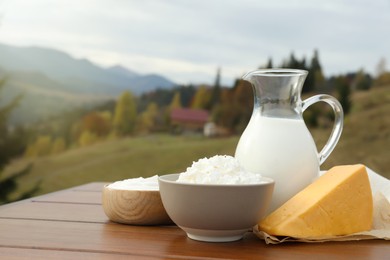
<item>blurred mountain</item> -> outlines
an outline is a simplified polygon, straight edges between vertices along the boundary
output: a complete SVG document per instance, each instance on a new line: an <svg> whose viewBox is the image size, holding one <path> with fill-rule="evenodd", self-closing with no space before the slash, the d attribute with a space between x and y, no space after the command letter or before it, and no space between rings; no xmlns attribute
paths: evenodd
<svg viewBox="0 0 390 260"><path fill-rule="evenodd" d="M124 67L120 65L116 65L116 66L109 67L107 70L111 72L111 73L119 76L124 75L131 78L135 78L140 76L139 74Z"/></svg>
<svg viewBox="0 0 390 260"><path fill-rule="evenodd" d="M128 90L137 95L159 88L163 89L174 87L175 83L160 75L152 74L142 75L119 65L107 68L101 67L85 59L76 59L64 52L48 48L32 47L18 47L0 44L0 78L7 77L6 83L0 94L0 107L10 101L15 96L22 94L23 98L17 109L11 115L10 124L21 124L35 122L49 118L53 115L82 106L93 106L106 101L114 99L124 91Z"/></svg>
<svg viewBox="0 0 390 260"><path fill-rule="evenodd" d="M68 91L81 93L104 94L116 96L128 89L137 95L158 88L168 88L172 87L176 84L168 79L160 75L153 74L141 75L124 67L119 65L108 68L101 67L93 63L86 59L76 59L64 52L53 49L37 47L18 47L0 44L0 66L8 71L19 72L35 72L40 73L62 85L64 91Z"/></svg>

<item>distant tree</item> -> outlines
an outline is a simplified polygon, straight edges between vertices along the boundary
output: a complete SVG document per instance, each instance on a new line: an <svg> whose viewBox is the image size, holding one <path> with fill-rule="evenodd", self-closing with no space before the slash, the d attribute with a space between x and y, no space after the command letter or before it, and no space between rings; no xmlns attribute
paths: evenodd
<svg viewBox="0 0 390 260"><path fill-rule="evenodd" d="M196 109L207 109L210 103L211 98L211 94L209 90L206 86L202 85L197 90L193 98L192 105L191 103L191 108Z"/></svg>
<svg viewBox="0 0 390 260"><path fill-rule="evenodd" d="M314 56L311 62L311 65L310 67L307 66L305 57L304 57L300 60L296 58L293 52L290 55L289 59L285 60L280 67L285 68L298 69L302 70L306 70L309 72L307 77L304 83L302 91L303 93L312 91L314 89L316 78L320 78L322 74L317 71L316 69L312 70L311 71L311 66L318 67L316 66L320 63L316 61L318 61L317 53L315 52Z"/></svg>
<svg viewBox="0 0 390 260"><path fill-rule="evenodd" d="M319 55L318 50L314 50L313 56L310 63L309 67L307 68L308 72L308 74L304 84L302 92L307 93L307 92L311 92L317 89L324 84L325 80L325 79L322 72L322 67L319 60Z"/></svg>
<svg viewBox="0 0 390 260"><path fill-rule="evenodd" d="M350 97L351 93L350 85L347 78L344 76L338 76L335 80L335 87L338 95L338 99L343 108L344 114L348 114L350 110L351 106L351 101Z"/></svg>
<svg viewBox="0 0 390 260"><path fill-rule="evenodd" d="M13 98L9 103L2 107L0 107L0 176L2 175L4 167L8 164L11 159L19 154L21 149L21 145L25 146L19 142L24 139L19 135L18 131L10 132L8 125L8 119L11 112L18 104L23 96L18 96ZM36 192L39 188L39 182L36 183L33 188L25 192L18 197L12 199L8 196L17 189L17 181L22 177L28 173L32 165L30 164L25 168L18 172L12 174L5 177L0 178L0 204L11 202L13 200L18 200L23 199L29 197ZM0 91L4 86L7 78L2 78L0 81Z"/></svg>
<svg viewBox="0 0 390 260"><path fill-rule="evenodd" d="M152 102L156 103L158 107L162 109L169 106L174 96L177 91L180 95L180 102L181 106L186 107L190 107L194 96L197 89L194 85L188 84L190 85L182 85L169 89L159 89L146 93L142 94L137 100L137 105L138 111L143 111L147 109L148 104Z"/></svg>
<svg viewBox="0 0 390 260"><path fill-rule="evenodd" d="M363 69L362 69L357 72L357 73L354 80L354 85L356 90L369 90L371 86L372 82L371 76L370 75L365 73Z"/></svg>
<svg viewBox="0 0 390 260"><path fill-rule="evenodd" d="M181 108L182 106L181 102L180 93L178 92L176 92L173 97L171 102L169 106L170 110L178 108Z"/></svg>
<svg viewBox="0 0 390 260"><path fill-rule="evenodd" d="M386 72L386 60L383 56L378 63L376 67L376 76L379 77L384 73Z"/></svg>
<svg viewBox="0 0 390 260"><path fill-rule="evenodd" d="M266 64L265 68L273 68L273 64L271 56L268 60L267 64Z"/></svg>
<svg viewBox="0 0 390 260"><path fill-rule="evenodd" d="M234 84L233 88L226 88L222 90L221 97L221 102L213 109L212 114L213 121L218 125L240 133L246 126L252 114L253 108L253 103L254 99L251 85L246 81L239 79L237 79Z"/></svg>
<svg viewBox="0 0 390 260"><path fill-rule="evenodd" d="M308 74L304 83L302 91L304 93L311 92L323 85L325 81L325 79L322 72L322 68L320 64L318 50L314 50L313 56L311 60L309 65L306 64L306 59L303 57L301 60L296 58L293 52L291 53L289 58L282 63L281 67L286 68L299 69L308 71Z"/></svg>
<svg viewBox="0 0 390 260"><path fill-rule="evenodd" d="M210 99L208 108L211 109L212 107L220 102L221 82L220 84L221 76L221 69L219 68L218 67L217 72L215 82L213 86Z"/></svg>
<svg viewBox="0 0 390 260"><path fill-rule="evenodd" d="M112 119L113 121L112 116L113 118L112 113L110 110L104 110L98 113L101 118L102 118L104 122L104 126L106 130L110 130L112 127Z"/></svg>
<svg viewBox="0 0 390 260"><path fill-rule="evenodd" d="M223 89L221 93L221 102L213 108L212 113L212 117L214 122L218 125L225 128L229 129L234 130L239 121L239 118L240 114L238 106L234 101L234 91L231 89ZM239 80L235 81L238 82Z"/></svg>
<svg viewBox="0 0 390 260"><path fill-rule="evenodd" d="M149 133L154 131L158 122L159 113L159 109L156 103L152 102L150 102L146 110L140 114L138 121L138 125L137 123L139 133L140 132Z"/></svg>
<svg viewBox="0 0 390 260"><path fill-rule="evenodd" d="M111 129L111 117L109 112L108 111L104 113L102 112L93 111L83 117L82 130L91 132L101 137L101 136L105 136L109 134Z"/></svg>
<svg viewBox="0 0 390 260"><path fill-rule="evenodd" d="M290 57L286 65L284 66L286 67L295 69L299 69L298 68L300 65L299 61L296 59L294 54L293 51L290 55Z"/></svg>
<svg viewBox="0 0 390 260"><path fill-rule="evenodd" d="M233 96L234 98L234 102L243 107L247 110L252 112L253 108L253 103L254 99L252 87L250 83L244 80L238 80L232 90L234 94Z"/></svg>
<svg viewBox="0 0 390 260"><path fill-rule="evenodd" d="M248 82L243 80L238 80L237 85L233 88L234 96L234 101L235 107L238 111L239 115L236 122L235 128L238 132L242 132L245 128L249 121L253 111L253 107L254 99L252 87Z"/></svg>
<svg viewBox="0 0 390 260"><path fill-rule="evenodd" d="M310 72L314 74L315 80L314 85L314 89L318 89L324 82L324 76L322 71L322 67L319 60L319 53L317 49L315 49L314 52L313 57L311 61L310 68L309 67Z"/></svg>
<svg viewBox="0 0 390 260"><path fill-rule="evenodd" d="M270 58L266 61L268 62L263 65L261 65L257 68L260 69L268 69L273 67L269 67L271 65L272 66L272 59Z"/></svg>
<svg viewBox="0 0 390 260"><path fill-rule="evenodd" d="M181 105L184 107L190 107L194 95L197 89L196 87L190 84L188 85L179 86L178 88L177 88L180 94ZM177 91L173 90L171 91L175 92Z"/></svg>
<svg viewBox="0 0 390 260"><path fill-rule="evenodd" d="M113 123L114 131L115 134L121 136L132 134L135 126L137 113L136 108L136 104L133 96L129 91L125 91L119 98L116 104Z"/></svg>
<svg viewBox="0 0 390 260"><path fill-rule="evenodd" d="M319 53L317 49L315 49L313 55L312 60L311 58L310 68L311 70L316 71L322 71L322 66L320 64L319 57Z"/></svg>
<svg viewBox="0 0 390 260"><path fill-rule="evenodd" d="M390 85L390 72L385 72L383 73L374 80L374 84L372 85L377 86L386 86Z"/></svg>
<svg viewBox="0 0 390 260"><path fill-rule="evenodd" d="M303 112L303 117L305 122L307 126L312 127L318 127L319 125L319 118L321 115L321 111L314 105L315 106L310 106L307 110L306 109L304 114Z"/></svg>
<svg viewBox="0 0 390 260"><path fill-rule="evenodd" d="M283 68L298 69L307 69L306 66L306 62L305 58L302 58L302 60L297 59L294 54L293 51L290 55L289 59L288 59L283 62L282 63L281 67Z"/></svg>

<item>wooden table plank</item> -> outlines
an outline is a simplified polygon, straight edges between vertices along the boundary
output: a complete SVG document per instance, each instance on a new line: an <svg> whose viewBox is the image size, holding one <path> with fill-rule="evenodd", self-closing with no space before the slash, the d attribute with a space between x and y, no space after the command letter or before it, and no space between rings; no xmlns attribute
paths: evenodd
<svg viewBox="0 0 390 260"><path fill-rule="evenodd" d="M110 253L88 252L71 251L55 250L36 249L26 248L10 248L0 247L0 259L15 260L23 260L40 259L51 260L49 259L58 260L72 260L77 259L90 260L94 260L98 259L103 260L107 259L108 260L127 260L136 257L133 255L120 254ZM159 259L159 257L136 256L137 259L144 260L152 260Z"/></svg>
<svg viewBox="0 0 390 260"><path fill-rule="evenodd" d="M385 241L367 241L312 244L293 243L278 245L267 245L249 232L244 239L236 242L226 243L209 243L199 242L188 239L183 231L176 227L142 227L116 224L112 223L107 224L64 222L60 225L56 222L50 221L16 220L12 219L3 219L0 224L0 245L11 247L16 247L74 251L87 251L105 253L114 252L124 254L129 254L153 257L159 256L184 258L193 257L207 257L219 259L260 256L264 259L271 259L287 257L291 259L312 256L320 257L341 256L370 258L372 256L388 256L390 252L389 244Z"/></svg>
<svg viewBox="0 0 390 260"><path fill-rule="evenodd" d="M102 195L101 191L97 192L98 191L90 191L70 190L65 190L67 191L54 193L52 195L48 196L41 196L36 198L30 199L34 202L49 202L64 203L87 204L92 204L101 205L102 203Z"/></svg>
<svg viewBox="0 0 390 260"><path fill-rule="evenodd" d="M87 251L105 253L115 252L125 254L152 256L160 256L162 247L166 244L160 244L160 241L168 241L172 238L183 237L180 229L174 228L175 233L168 229L158 228L157 232L150 228L128 226L117 224L104 224L69 222L61 222L61 224L55 221L3 219L0 223L0 245L8 247L36 248L43 249L74 251Z"/></svg>
<svg viewBox="0 0 390 260"><path fill-rule="evenodd" d="M70 221L89 222L97 222L104 223L108 221L108 219L104 213L101 203L101 191L91 191L91 189L95 189L102 186L102 183L92 183L95 185L85 185L40 196L23 201L5 205L0 208L0 218L40 219L45 220ZM84 188L88 189L85 192Z"/></svg>
<svg viewBox="0 0 390 260"><path fill-rule="evenodd" d="M390 254L390 245L388 241L378 240L351 242L332 242L311 244L301 243L286 243L278 245L267 245L253 234L249 232L242 240L229 243L208 243L195 241L188 239L183 231L175 226L152 226L148 227L124 225L109 222L100 205L102 183L92 183L45 195L0 207L0 259L122 259L149 259L162 258L185 259L251 259L255 258L266 259L300 259L304 258L329 259L345 259L349 258L368 259L386 259Z"/></svg>
<svg viewBox="0 0 390 260"><path fill-rule="evenodd" d="M25 219L66 221L85 222L90 222L105 223L109 220L105 214L101 205L65 204L67 203L62 204L59 206L55 204L51 203L37 202L32 202L23 204L11 205L5 208L0 207L0 218L8 218Z"/></svg>

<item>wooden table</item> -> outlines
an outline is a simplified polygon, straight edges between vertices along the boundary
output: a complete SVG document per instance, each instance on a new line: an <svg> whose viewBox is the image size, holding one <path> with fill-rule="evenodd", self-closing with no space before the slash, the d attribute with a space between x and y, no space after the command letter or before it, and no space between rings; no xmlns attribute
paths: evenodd
<svg viewBox="0 0 390 260"><path fill-rule="evenodd" d="M388 241L379 240L348 242L334 242L310 244L298 243L289 243L277 245L268 245L249 232L241 241L226 243L208 243L194 241L188 238L182 230L175 226L134 226L118 224L109 221L103 211L101 204L101 191L104 183L91 183L88 184L6 205L0 206L0 259L154 259L158 258L171 259L308 259L345 259L349 258L358 259L390 259L390 245Z"/></svg>

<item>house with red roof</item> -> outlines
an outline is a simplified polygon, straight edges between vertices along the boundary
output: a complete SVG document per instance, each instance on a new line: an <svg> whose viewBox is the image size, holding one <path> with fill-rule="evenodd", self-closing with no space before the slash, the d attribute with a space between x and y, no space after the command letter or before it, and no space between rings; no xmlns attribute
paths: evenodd
<svg viewBox="0 0 390 260"><path fill-rule="evenodd" d="M191 132L203 132L204 126L208 122L209 118L209 112L205 110L199 109L180 108L176 108L171 110L170 117L170 121L171 127L174 133Z"/></svg>

